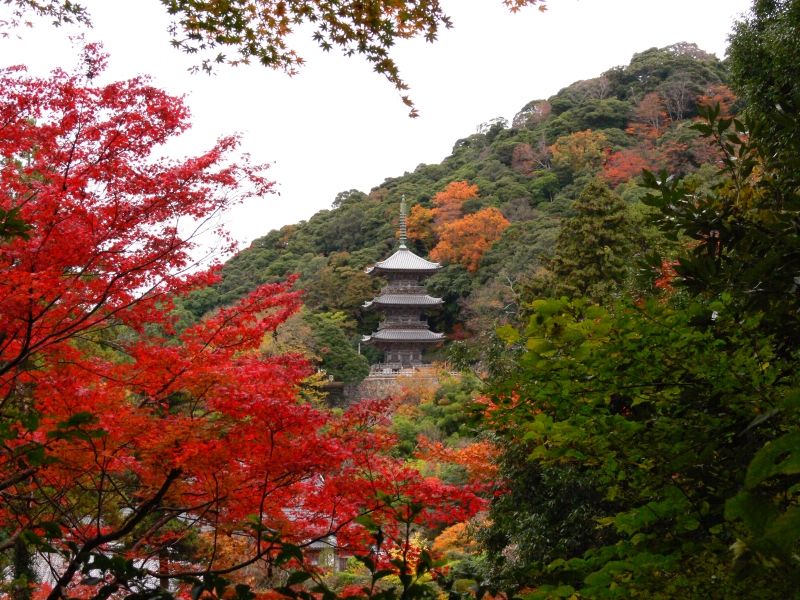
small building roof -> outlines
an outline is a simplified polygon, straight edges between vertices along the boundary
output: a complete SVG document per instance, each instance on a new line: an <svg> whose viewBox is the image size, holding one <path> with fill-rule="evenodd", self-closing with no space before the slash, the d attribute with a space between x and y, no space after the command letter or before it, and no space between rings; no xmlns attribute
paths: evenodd
<svg viewBox="0 0 800 600"><path fill-rule="evenodd" d="M363 308L369 308L373 306L438 306L444 303L441 298L436 298L426 294L383 294L363 304Z"/></svg>
<svg viewBox="0 0 800 600"><path fill-rule="evenodd" d="M368 343L373 342L435 342L440 341L444 338L444 334L440 333L436 333L426 329L416 328L418 329L382 329L370 335L362 336L362 342Z"/></svg>
<svg viewBox="0 0 800 600"><path fill-rule="evenodd" d="M432 273L441 268L439 263L429 261L413 253L402 243L400 248L388 258L382 261L377 262L374 266L367 269L366 273L377 272L409 272Z"/></svg>

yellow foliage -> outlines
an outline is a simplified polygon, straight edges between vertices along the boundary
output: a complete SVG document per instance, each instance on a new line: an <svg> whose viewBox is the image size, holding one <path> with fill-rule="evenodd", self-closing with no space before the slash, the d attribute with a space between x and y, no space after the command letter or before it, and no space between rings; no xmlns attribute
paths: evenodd
<svg viewBox="0 0 800 600"><path fill-rule="evenodd" d="M418 205L414 205L411 210L407 220L408 238L412 240L419 240L425 243L430 243L434 240L433 219L434 217L433 210Z"/></svg>
<svg viewBox="0 0 800 600"><path fill-rule="evenodd" d="M438 379L433 377L428 373L419 373L419 372L403 378L399 381L401 388L399 398L402 403L409 403L416 404L432 402L438 389L441 385Z"/></svg>
<svg viewBox="0 0 800 600"><path fill-rule="evenodd" d="M551 161L554 167L568 169L574 173L585 172L593 172L599 169L602 165L608 145L607 137L603 133L586 130L559 137L550 148L552 154Z"/></svg>

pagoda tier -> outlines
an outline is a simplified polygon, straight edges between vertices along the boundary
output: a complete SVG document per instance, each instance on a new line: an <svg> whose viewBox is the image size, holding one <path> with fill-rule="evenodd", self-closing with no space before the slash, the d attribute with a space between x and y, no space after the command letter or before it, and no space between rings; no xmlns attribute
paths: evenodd
<svg viewBox="0 0 800 600"><path fill-rule="evenodd" d="M362 337L364 342L371 342L377 345L386 343L393 344L397 342L405 343L410 342L427 344L428 343L436 343L443 340L443 334L433 332L426 328L407 329L385 328L379 330L371 335Z"/></svg>
<svg viewBox="0 0 800 600"><path fill-rule="evenodd" d="M378 308L401 307L437 307L443 304L443 299L433 297L426 294L412 294L408 293L402 294L383 294L363 304L363 308Z"/></svg>
<svg viewBox="0 0 800 600"><path fill-rule="evenodd" d="M367 268L366 273L385 274L407 274L414 277L413 281L419 281L418 277L422 275L426 276L434 273L442 267L439 263L429 261L413 253L406 247L403 241L398 250L386 259L377 263L372 267Z"/></svg>
<svg viewBox="0 0 800 600"><path fill-rule="evenodd" d="M364 336L361 342L376 346L384 352L384 362L405 367L422 364L423 347L442 342L444 334L431 331L423 313L425 309L438 308L443 304L442 299L430 296L423 291L418 294L383 294L364 304L364 308L380 311L384 316L377 330L370 335Z"/></svg>
<svg viewBox="0 0 800 600"><path fill-rule="evenodd" d="M399 248L390 256L367 269L367 273L383 277L388 281L378 296L364 304L364 308L380 311L384 316L376 332L362 337L362 342L375 346L384 352L384 366L404 368L422 365L423 348L443 341L444 335L430 330L423 311L440 307L443 303L442 299L428 295L423 284L425 278L440 269L441 265L427 260L415 254L406 247L405 208L404 202L401 208Z"/></svg>

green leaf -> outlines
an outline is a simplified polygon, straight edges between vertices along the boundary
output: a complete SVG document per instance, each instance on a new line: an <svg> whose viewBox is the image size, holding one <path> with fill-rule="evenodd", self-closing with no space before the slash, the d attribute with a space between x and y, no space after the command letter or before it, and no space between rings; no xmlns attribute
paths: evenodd
<svg viewBox="0 0 800 600"><path fill-rule="evenodd" d="M25 543L30 545L37 546L43 543L44 541L39 535L32 531L28 530L23 530L19 535L19 539Z"/></svg>
<svg viewBox="0 0 800 600"><path fill-rule="evenodd" d="M367 555L362 556L356 555L355 559L364 564L370 572L375 572L376 566L374 562L371 557Z"/></svg>
<svg viewBox="0 0 800 600"><path fill-rule="evenodd" d="M9 240L16 237L20 237L24 239L29 239L28 231L32 228L19 216L21 207L15 207L9 210L0 208L0 240Z"/></svg>
<svg viewBox="0 0 800 600"><path fill-rule="evenodd" d="M283 564L295 558L297 561L302 563L303 559L303 555L301 550L299 547L292 544L284 543L281 548L281 550L274 561L278 565Z"/></svg>
<svg viewBox="0 0 800 600"><path fill-rule="evenodd" d="M29 431L33 431L39 428L40 420L39 413L34 411L25 411L19 418L22 425Z"/></svg>
<svg viewBox="0 0 800 600"><path fill-rule="evenodd" d="M253 600L256 596L251 589L249 585L243 584L237 584L235 587L236 598L240 600Z"/></svg>
<svg viewBox="0 0 800 600"><path fill-rule="evenodd" d="M311 574L307 572L303 571L293 571L289 576L286 583L286 586L290 586L302 583L306 581L311 578Z"/></svg>
<svg viewBox="0 0 800 600"><path fill-rule="evenodd" d="M98 422L98 418L95 414L88 412L78 412L65 421L57 423L56 429L47 433L48 438L53 439L61 439L65 440L76 439L88 440L103 437L107 435L106 431L98 428L94 429L84 429L85 426L94 424Z"/></svg>
<svg viewBox="0 0 800 600"><path fill-rule="evenodd" d="M712 127L707 124L703 123L696 123L692 125L691 124L690 128L699 132L705 136L711 135L713 131Z"/></svg>
<svg viewBox="0 0 800 600"><path fill-rule="evenodd" d="M416 572L417 576L424 574L432 568L432 559L430 555L426 550L421 550L419 558L416 567Z"/></svg>
<svg viewBox="0 0 800 600"><path fill-rule="evenodd" d="M360 515L354 519L355 522L370 530L377 529L378 525L377 523L370 515L364 514L365 515Z"/></svg>
<svg viewBox="0 0 800 600"><path fill-rule="evenodd" d="M605 587L612 582L612 578L611 574L604 570L600 570L592 573L587 576L584 580L585 583L591 586L596 587Z"/></svg>
<svg viewBox="0 0 800 600"><path fill-rule="evenodd" d="M506 345L511 346L515 344L520 338L520 334L513 326L509 325L500 326L496 331L499 339L503 341Z"/></svg>
<svg viewBox="0 0 800 600"><path fill-rule="evenodd" d="M62 531L60 526L56 522L50 521L45 521L38 524L48 538L60 538L62 535Z"/></svg>
<svg viewBox="0 0 800 600"><path fill-rule="evenodd" d="M777 518L778 510L770 500L745 491L743 491L726 501L724 512L725 518L730 521L741 520L755 536L760 536L771 522Z"/></svg>
<svg viewBox="0 0 800 600"><path fill-rule="evenodd" d="M47 459L44 446L40 444L35 444L24 450L27 461L33 466L41 466Z"/></svg>
<svg viewBox="0 0 800 600"><path fill-rule="evenodd" d="M562 558L554 560L547 565L547 570L552 572L558 569L566 566L567 564L566 560Z"/></svg>
<svg viewBox="0 0 800 600"><path fill-rule="evenodd" d="M795 410L800 409L800 390L793 390L787 394L783 401L783 405L786 409L791 410Z"/></svg>
<svg viewBox="0 0 800 600"><path fill-rule="evenodd" d="M791 557L792 551L800 537L800 506L793 506L777 518L767 529L764 535L764 540L769 541L776 549L781 557L784 561L789 561Z"/></svg>
<svg viewBox="0 0 800 600"><path fill-rule="evenodd" d="M560 598L567 598L574 594L576 590L572 586L568 585L560 585L551 592L555 597Z"/></svg>
<svg viewBox="0 0 800 600"><path fill-rule="evenodd" d="M752 489L764 481L777 475L790 475L800 473L800 432L793 432L767 443L755 456L749 465L745 479L745 485L747 489Z"/></svg>
<svg viewBox="0 0 800 600"><path fill-rule="evenodd" d="M99 418L94 414L90 412L79 412L72 415L68 420L57 424L57 428L68 428L97 423Z"/></svg>

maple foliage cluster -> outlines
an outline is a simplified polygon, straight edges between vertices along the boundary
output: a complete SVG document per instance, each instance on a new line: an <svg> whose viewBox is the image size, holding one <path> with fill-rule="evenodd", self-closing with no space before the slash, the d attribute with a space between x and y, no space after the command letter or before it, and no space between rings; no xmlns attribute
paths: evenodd
<svg viewBox="0 0 800 600"><path fill-rule="evenodd" d="M215 280L215 270L195 271L192 255L197 235L215 215L243 197L270 193L272 186L262 168L236 156L237 138L223 138L207 152L179 161L155 155L160 146L189 127L188 113L183 103L139 79L96 85L106 57L94 46L86 47L83 74L54 73L48 78L34 78L18 67L0 72L0 208L4 217L0 264L0 550L16 550L15 585L27 587L32 563L47 572L38 594L47 598L142 593L156 585L275 561L287 544L302 548L330 535L352 553L369 545L371 531L355 521L365 515L395 543L404 544L397 521L431 525L462 520L480 508L482 502L468 490L425 477L387 456L392 443L381 406L366 402L339 416L296 399L299 386L312 369L300 354L266 354L260 350L263 338L301 307L301 293L292 289L294 279L260 286L237 303L185 328L178 321L173 299ZM232 560L224 553L225 540L242 539L248 551Z"/></svg>
<svg viewBox="0 0 800 600"><path fill-rule="evenodd" d="M413 207L409 216L410 238L431 244L430 256L435 260L462 265L471 273L477 270L482 256L502 234L509 225L508 221L497 208L491 207L482 208L476 212L464 215L463 203L478 199L479 188L464 181L454 181L432 198L433 209L418 204Z"/></svg>
<svg viewBox="0 0 800 600"><path fill-rule="evenodd" d="M638 176L644 169L654 171L665 168L673 172L684 174L691 169L703 164L712 164L720 160L720 155L716 148L704 138L672 139L664 139L664 135L674 120L667 109L666 100L656 92L651 92L644 97L635 108L633 117L625 132L638 141L634 146L613 151L607 148L603 162L602 176L610 185L615 186ZM729 117L736 99L732 91L724 83L712 86L696 99L697 106L709 108L720 105L723 116Z"/></svg>
<svg viewBox="0 0 800 600"><path fill-rule="evenodd" d="M545 149L545 155L553 168L576 174L593 173L600 175L612 187L637 179L643 170L657 171L666 168L672 172L686 174L705 164L712 164L720 159L719 151L707 140L680 130L684 115L679 117L669 112L667 99L658 92L649 92L635 105L625 130L627 147L618 148L602 130L586 129L561 136ZM703 94L691 99L698 108L720 105L724 116L729 117L736 99L731 90L724 84L711 85Z"/></svg>

